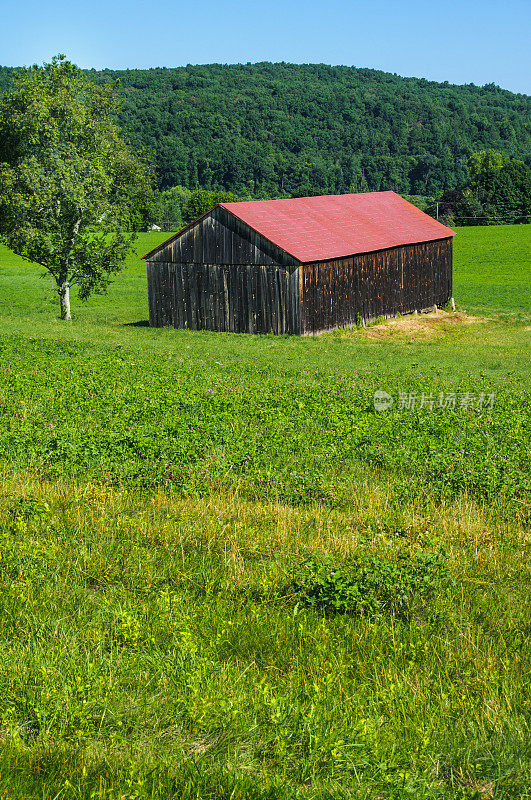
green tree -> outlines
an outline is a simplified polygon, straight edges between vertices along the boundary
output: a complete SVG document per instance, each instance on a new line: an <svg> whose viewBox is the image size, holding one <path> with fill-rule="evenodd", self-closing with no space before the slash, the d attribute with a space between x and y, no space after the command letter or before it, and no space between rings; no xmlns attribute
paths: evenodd
<svg viewBox="0 0 531 800"><path fill-rule="evenodd" d="M528 221L531 211L531 171L524 162L509 158L493 150L476 152L468 159L469 180L455 207L456 219L467 224L474 224L476 219L481 224Z"/></svg>
<svg viewBox="0 0 531 800"><path fill-rule="evenodd" d="M156 217L156 221L163 226L165 231L178 230L184 225L183 215L184 210L188 204L192 191L183 186L178 185L161 192L158 199L158 212Z"/></svg>
<svg viewBox="0 0 531 800"><path fill-rule="evenodd" d="M186 224L195 219L208 211L213 207L219 203L226 202L235 202L239 200L239 196L227 191L219 191L215 192L202 189L198 189L192 192L186 205L183 211L183 219Z"/></svg>
<svg viewBox="0 0 531 800"><path fill-rule="evenodd" d="M0 99L0 233L7 246L24 258L42 265L54 279L59 294L61 319L70 319L70 287L77 284L81 301L107 289L112 275L120 270L135 235L124 233L139 224L146 209L146 199L151 200L151 168L143 155L136 155L111 118L118 110L119 84L95 84L63 56L57 56L48 64L18 71L14 76L13 90Z"/></svg>
<svg viewBox="0 0 531 800"><path fill-rule="evenodd" d="M509 158L492 150L486 150L472 155L469 160L468 165L470 175L469 188L483 208L486 216L494 221L502 221L506 220L515 221L528 217L531 212L531 171L524 162Z"/></svg>
<svg viewBox="0 0 531 800"><path fill-rule="evenodd" d="M471 225L484 224L485 220L485 210L474 192L469 188L465 188L462 193L456 193L460 195L454 207L453 213L456 221L455 224L465 225ZM441 210L442 204L440 205L440 214L444 217L444 210Z"/></svg>
<svg viewBox="0 0 531 800"><path fill-rule="evenodd" d="M468 160L468 168L470 177L469 186L477 195L479 202L483 203L486 199L496 177L503 168L507 160L502 154L491 149L489 150L473 153Z"/></svg>

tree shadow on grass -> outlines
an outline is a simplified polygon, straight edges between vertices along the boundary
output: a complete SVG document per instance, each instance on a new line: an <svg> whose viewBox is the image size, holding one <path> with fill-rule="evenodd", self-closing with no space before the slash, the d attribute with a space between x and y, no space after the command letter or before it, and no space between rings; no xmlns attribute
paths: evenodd
<svg viewBox="0 0 531 800"><path fill-rule="evenodd" d="M131 322L128 323L124 323L124 326L129 327L149 327L149 320L143 320L139 321Z"/></svg>

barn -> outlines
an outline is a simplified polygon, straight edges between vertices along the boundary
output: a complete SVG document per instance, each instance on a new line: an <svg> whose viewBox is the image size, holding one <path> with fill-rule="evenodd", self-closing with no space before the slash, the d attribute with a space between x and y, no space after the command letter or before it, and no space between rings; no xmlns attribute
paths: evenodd
<svg viewBox="0 0 531 800"><path fill-rule="evenodd" d="M394 316L445 304L452 295L452 231L393 192L392 191L260 201L221 203L144 256L146 260L150 325L157 327L171 325L180 328L253 333L309 334L366 321L381 316Z"/></svg>

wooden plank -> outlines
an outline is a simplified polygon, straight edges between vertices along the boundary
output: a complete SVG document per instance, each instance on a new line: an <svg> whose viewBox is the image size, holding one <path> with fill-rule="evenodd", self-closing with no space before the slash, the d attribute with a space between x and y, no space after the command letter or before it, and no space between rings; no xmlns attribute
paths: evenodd
<svg viewBox="0 0 531 800"><path fill-rule="evenodd" d="M210 264L209 267L212 302L212 330L220 330L220 326L221 322L220 317L220 296L218 284L218 265L214 264Z"/></svg>
<svg viewBox="0 0 531 800"><path fill-rule="evenodd" d="M228 283L227 274L228 268L222 265L221 270L221 275L224 309L224 319L223 330L229 331L233 331L234 329L233 323L230 317L230 309L228 289Z"/></svg>
<svg viewBox="0 0 531 800"><path fill-rule="evenodd" d="M246 266L245 270L247 274L245 284L242 288L244 290L240 293L245 295L247 306L247 321L248 323L247 332L251 333L255 333L255 316L254 311L255 295L253 283L253 273L250 266Z"/></svg>
<svg viewBox="0 0 531 800"><path fill-rule="evenodd" d="M272 288L273 302L274 306L272 310L272 315L274 328L274 332L280 335L285 332L284 313L285 307L283 301L286 270L283 268L275 268L272 278Z"/></svg>
<svg viewBox="0 0 531 800"><path fill-rule="evenodd" d="M179 305L179 327L184 329L188 327L186 295L184 290L183 269L183 264L176 264L176 277L175 281L176 291L176 301Z"/></svg>
<svg viewBox="0 0 531 800"><path fill-rule="evenodd" d="M162 327L161 304L162 300L161 295L160 272L159 264L154 271L154 286L156 295L155 312L156 327Z"/></svg>
<svg viewBox="0 0 531 800"><path fill-rule="evenodd" d="M150 261L146 261L146 277L147 281L148 301L148 309L149 323L153 328L154 324L153 305L154 295L152 283L152 278L151 274L152 270L152 265Z"/></svg>
<svg viewBox="0 0 531 800"><path fill-rule="evenodd" d="M237 269L231 268L229 273L230 277L229 286L229 294L231 305L231 311L233 322L235 332L239 333L247 330L247 323L243 318L241 285L242 281L242 268Z"/></svg>
<svg viewBox="0 0 531 800"><path fill-rule="evenodd" d="M152 275L153 281L153 285L155 297L154 309L155 327L161 327L160 312L160 305L161 301L160 288L160 282L159 278L160 276L158 264L154 270Z"/></svg>
<svg viewBox="0 0 531 800"><path fill-rule="evenodd" d="M171 324L175 327L179 327L178 323L179 309L179 305L176 298L176 265L172 264L169 264L169 273L170 291L172 299L172 317Z"/></svg>
<svg viewBox="0 0 531 800"><path fill-rule="evenodd" d="M221 268L219 264L211 264L210 267L213 295L213 330L224 330L223 325L223 307L222 296L220 290L220 275L219 275Z"/></svg>

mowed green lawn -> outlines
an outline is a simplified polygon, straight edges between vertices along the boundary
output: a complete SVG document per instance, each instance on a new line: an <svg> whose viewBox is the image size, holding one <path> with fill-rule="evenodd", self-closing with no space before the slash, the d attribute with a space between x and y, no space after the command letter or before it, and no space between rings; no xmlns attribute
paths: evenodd
<svg viewBox="0 0 531 800"><path fill-rule="evenodd" d="M81 306L73 297L73 323L60 322L53 292L38 268L0 251L0 798L222 799L523 798L531 797L529 491L529 226L460 229L455 240L454 297L470 317L408 319L365 330L337 331L317 337L247 336L148 328L144 263L134 256L106 295ZM372 395L381 388L396 398L392 409L375 414ZM136 250L144 253L166 236L143 234ZM415 400L414 408L399 408L399 395Z"/></svg>
<svg viewBox="0 0 531 800"><path fill-rule="evenodd" d="M531 225L506 225L502 226L458 228L454 243L454 294L458 305L471 313L496 314L507 314L517 316L529 315L531 306Z"/></svg>

